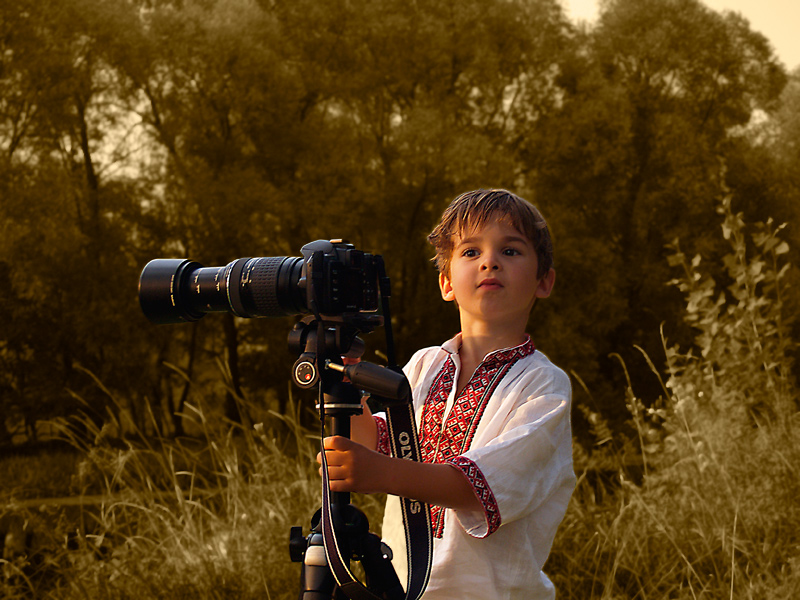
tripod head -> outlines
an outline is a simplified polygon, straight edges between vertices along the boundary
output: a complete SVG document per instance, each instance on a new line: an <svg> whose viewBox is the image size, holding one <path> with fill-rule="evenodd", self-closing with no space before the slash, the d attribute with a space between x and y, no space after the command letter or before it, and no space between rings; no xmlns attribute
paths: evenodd
<svg viewBox="0 0 800 600"><path fill-rule="evenodd" d="M292 378L295 384L304 389L309 389L321 384L323 395L336 396L345 392L338 384L346 377L354 386L367 392L384 405L410 402L411 390L407 380L399 369L386 368L367 362L344 365L341 357L359 359L363 354L365 346L358 333L363 330L363 325L356 326L345 320L324 320L320 323L313 317L306 317L295 325L289 335L289 348L300 354L292 369ZM375 315L370 320L370 326L382 317ZM335 402L325 399L325 408L331 407Z"/></svg>

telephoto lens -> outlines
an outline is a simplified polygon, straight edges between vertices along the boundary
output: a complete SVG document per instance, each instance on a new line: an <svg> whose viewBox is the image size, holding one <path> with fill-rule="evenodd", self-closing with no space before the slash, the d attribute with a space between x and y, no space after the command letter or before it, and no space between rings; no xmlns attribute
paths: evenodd
<svg viewBox="0 0 800 600"><path fill-rule="evenodd" d="M199 263L184 259L156 259L149 262L142 271L139 283L139 297L141 309L147 318L155 323L176 323L197 321L209 312L231 312L238 317L277 317L307 313L305 288L300 284L303 259L298 257L259 257L237 259L222 267L204 267Z"/></svg>

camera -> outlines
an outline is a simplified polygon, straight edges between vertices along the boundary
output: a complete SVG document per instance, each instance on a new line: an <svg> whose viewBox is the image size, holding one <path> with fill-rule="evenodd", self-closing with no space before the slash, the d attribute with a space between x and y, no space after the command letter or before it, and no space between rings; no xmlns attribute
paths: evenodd
<svg viewBox="0 0 800 600"><path fill-rule="evenodd" d="M139 283L139 299L143 314L154 323L175 323L196 321L209 312L229 312L244 318L285 316L312 313L328 317L336 317L376 312L379 307L379 257L357 250L353 245L341 240L318 240L305 245L301 250L302 257L272 257L240 258L220 267L205 267L194 261L183 259L156 259L149 262L142 271Z"/></svg>

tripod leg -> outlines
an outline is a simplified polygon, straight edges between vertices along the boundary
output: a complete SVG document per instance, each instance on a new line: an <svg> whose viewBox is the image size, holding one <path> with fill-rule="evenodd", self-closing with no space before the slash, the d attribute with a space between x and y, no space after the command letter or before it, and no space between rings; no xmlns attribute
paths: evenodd
<svg viewBox="0 0 800 600"><path fill-rule="evenodd" d="M382 593L388 600L402 600L405 596L405 592L396 574L390 558L385 552L380 538L374 533L367 533L362 540L362 553L361 562L364 567L370 589L375 589Z"/></svg>
<svg viewBox="0 0 800 600"><path fill-rule="evenodd" d="M334 577L328 565L323 544L323 539L321 533L312 533L309 537L303 562L299 600L330 600L334 598L334 591L336 586Z"/></svg>

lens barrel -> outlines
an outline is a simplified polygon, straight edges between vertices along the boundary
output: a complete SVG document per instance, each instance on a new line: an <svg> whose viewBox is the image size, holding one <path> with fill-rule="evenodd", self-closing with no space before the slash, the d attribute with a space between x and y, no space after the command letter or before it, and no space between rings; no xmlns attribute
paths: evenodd
<svg viewBox="0 0 800 600"><path fill-rule="evenodd" d="M296 257L259 257L238 259L223 267L204 267L196 262L183 259L156 259L149 262L142 271L139 284L139 299L142 310L148 319L156 323L175 323L196 321L209 312L230 312L241 317L274 317L301 314L307 312L304 289L299 285L304 259Z"/></svg>

